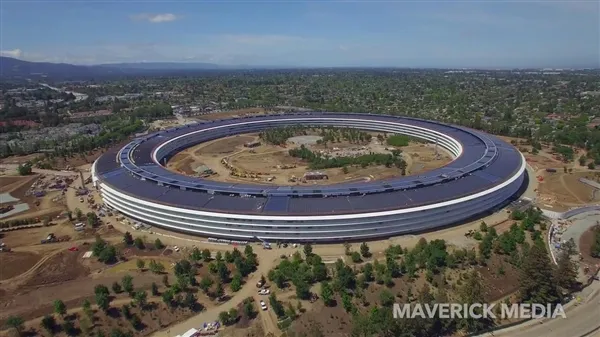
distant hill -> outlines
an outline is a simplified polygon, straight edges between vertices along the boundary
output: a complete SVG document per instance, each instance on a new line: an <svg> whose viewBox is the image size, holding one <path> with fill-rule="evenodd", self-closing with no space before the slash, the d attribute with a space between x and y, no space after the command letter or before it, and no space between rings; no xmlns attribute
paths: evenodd
<svg viewBox="0 0 600 337"><path fill-rule="evenodd" d="M134 75L148 75L179 74L183 72L211 71L220 70L243 69L249 69L247 67L239 66L224 66L208 63L190 63L156 62L125 63L92 65L89 66L60 63L36 62L32 62L6 57L0 57L0 77L5 78L34 78L39 77L57 79L67 79L71 80Z"/></svg>
<svg viewBox="0 0 600 337"><path fill-rule="evenodd" d="M108 68L96 66L84 66L61 63L35 62L25 61L7 57L0 57L0 77L17 78L43 77L60 78L89 78L98 76L117 75L123 73L115 68Z"/></svg>
<svg viewBox="0 0 600 337"><path fill-rule="evenodd" d="M126 63L104 64L98 66L109 68L126 69L153 70L192 70L215 69L222 69L227 68L216 64L206 63L187 63L165 62L141 62L137 63Z"/></svg>

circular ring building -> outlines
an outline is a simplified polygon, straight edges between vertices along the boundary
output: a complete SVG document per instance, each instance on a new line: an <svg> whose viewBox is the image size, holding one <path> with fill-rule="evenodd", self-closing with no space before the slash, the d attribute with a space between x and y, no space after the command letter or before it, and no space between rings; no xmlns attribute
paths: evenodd
<svg viewBox="0 0 600 337"><path fill-rule="evenodd" d="M215 121L188 125L147 135L134 140L121 149L105 153L92 166L93 183L100 192L105 204L134 219L163 228L209 237L237 240L263 239L289 241L343 241L358 240L424 231L459 223L499 208L515 197L526 180L526 163L522 155L511 145L493 136L474 130L420 119L370 114L309 112L277 115L264 115ZM177 174L166 169L163 165L179 151L200 143L237 134L250 133L288 125L325 126L343 127L408 135L437 143L453 156L454 160L446 166L417 175L377 181L338 184L326 186L281 186L219 182Z"/></svg>

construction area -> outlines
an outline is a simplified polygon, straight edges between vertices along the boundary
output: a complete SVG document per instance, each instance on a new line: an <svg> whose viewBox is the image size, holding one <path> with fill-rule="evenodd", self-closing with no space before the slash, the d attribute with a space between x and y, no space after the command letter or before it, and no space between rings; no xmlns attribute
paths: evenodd
<svg viewBox="0 0 600 337"><path fill-rule="evenodd" d="M160 294L168 289L164 282L164 277L175 284L174 263L190 256L191 247L209 248L211 252L232 250L232 245L142 225L121 214L114 214L101 204L101 199L89 182L89 164L72 171L35 170L33 175L20 177L11 169L5 169L0 176L0 206L4 215L0 222L32 218L31 228L21 226L0 231L0 322L3 326L9 316L20 316L25 320L27 329L40 329L41 318L54 311L53 301L61 299L77 321L84 317L81 307L86 298L94 304L94 288L98 285L110 286L127 275L132 276L135 289L148 292L148 302L159 308L148 313L133 307L132 312L140 317L146 328L134 332L135 336L173 336L201 328L202 323L218 320L219 313L235 307L242 313L241 303L245 298L266 299L254 285L282 260L303 248L285 244L275 245L270 249L254 248L260 263L257 270L244 280L242 289L236 293L226 286L227 299L219 303L197 290L196 295L205 308L200 314L184 309L172 310L166 306L160 296L150 296L152 284L158 284ZM371 152L390 153L386 146L375 141L360 145L341 142L325 146L317 143L318 137L291 138L285 146L267 145L255 133L229 137L198 145L180 152L166 165L179 173L223 181L289 185L296 184L326 184L387 178L400 175L399 169L382 166L349 167L346 173L340 168L320 170L309 170L307 163L289 155L288 150L302 145L331 156L345 156ZM537 154L524 153L531 168L532 187L535 191L534 205L558 212L586 204L600 202L597 190L589 182L599 182L600 171L562 163L545 150ZM479 242L465 234L478 232L482 220L495 228L499 235L509 230L514 221L509 219L510 211L521 210L531 205L529 201L516 201L506 209L466 224L416 236L404 236L369 242L373 260L386 261L384 251L393 243L412 248L420 238L445 240L451 249L476 248ZM337 332L349 333L352 317L339 305L332 307L323 305L322 301L303 301L303 314L293 323L292 330L301 333L317 323L322 326L327 336ZM492 301L514 292L518 285L518 271L498 257L484 267L476 267L482 276L486 299ZM433 144L410 143L400 149L407 164L407 174L417 174L448 164L452 158ZM219 332L219 336L266 336L279 331L273 310L261 310L253 321L242 317L238 323ZM125 293L111 293L111 307L116 309L107 313L95 309L93 326L106 331L116 327L131 327L125 317L109 316L133 300ZM97 235L116 247L121 257L115 264L100 263L90 252ZM344 245L315 245L314 252L322 256L324 264L332 264L340 257L349 263L349 257L344 255ZM424 273L413 280L401 279L387 290L403 298L426 283ZM157 274L136 266L138 259L148 264L154 260L165 265L165 272ZM123 234L127 230L144 241L145 247L141 249L123 244ZM297 304L296 293L290 288L282 290L271 287L281 301ZM366 300L377 304L383 286L374 284L365 289ZM434 281L459 279L459 273L451 271L444 275L436 275ZM208 263L201 263L197 268L199 280L208 275ZM98 216L98 223L91 227L86 216L90 212ZM166 247L156 248L153 243L159 237ZM581 248L590 246L582 233L580 244ZM78 220L75 213L78 208L84 215ZM565 221L565 231L575 223ZM315 179L302 182L307 176ZM52 220L44 225L46 216ZM0 336L9 335L6 329ZM502 267L502 276L497 272Z"/></svg>
<svg viewBox="0 0 600 337"><path fill-rule="evenodd" d="M353 144L346 141L324 145L317 142L320 137L312 135L295 137L290 138L285 145L280 146L262 143L257 134L243 134L224 138L196 145L184 150L173 157L167 164L167 168L179 173L218 181L233 182L249 182L262 184L293 185L312 184L317 185L378 180L401 176L401 171L397 168L380 165L363 167L355 166L317 170L311 170L306 161L289 155L289 150L304 146L310 150L332 158L339 157L354 157L372 153L382 153L391 154L393 147L386 146L373 137L371 142L363 144ZM446 165L452 160L451 156L434 144L412 142L407 146L399 148L407 165L406 175L414 175Z"/></svg>

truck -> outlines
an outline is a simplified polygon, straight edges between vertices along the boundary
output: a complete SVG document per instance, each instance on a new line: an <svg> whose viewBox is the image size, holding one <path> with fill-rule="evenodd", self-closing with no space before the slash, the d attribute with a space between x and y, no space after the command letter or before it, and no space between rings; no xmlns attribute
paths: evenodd
<svg viewBox="0 0 600 337"><path fill-rule="evenodd" d="M57 241L56 240L55 234L51 233L46 237L46 239L41 240L41 244L49 243Z"/></svg>

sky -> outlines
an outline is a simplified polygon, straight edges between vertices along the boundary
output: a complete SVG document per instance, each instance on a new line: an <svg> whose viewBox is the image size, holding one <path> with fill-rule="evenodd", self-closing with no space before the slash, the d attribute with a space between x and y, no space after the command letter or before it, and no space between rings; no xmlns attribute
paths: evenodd
<svg viewBox="0 0 600 337"><path fill-rule="evenodd" d="M205 62L226 65L325 67L367 66L464 68L567 67L600 67L600 1L511 1L507 0L451 1L316 1L182 1L144 1L0 0L0 50L2 55L32 61L62 62L77 64L93 64L127 62Z"/></svg>

